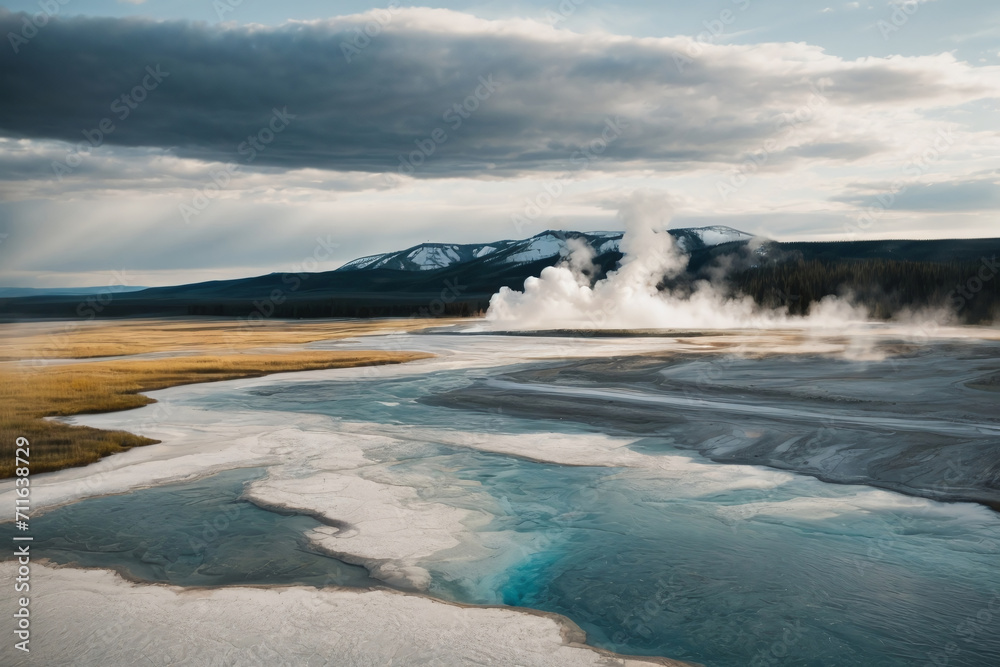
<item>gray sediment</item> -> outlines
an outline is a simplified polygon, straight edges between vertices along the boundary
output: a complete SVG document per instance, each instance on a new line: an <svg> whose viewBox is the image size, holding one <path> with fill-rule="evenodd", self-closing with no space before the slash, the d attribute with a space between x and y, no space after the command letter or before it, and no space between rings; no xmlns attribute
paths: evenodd
<svg viewBox="0 0 1000 667"><path fill-rule="evenodd" d="M942 501L972 501L1000 510L1000 399L995 388L1000 372L1000 344L979 341L971 343L941 343L914 349L894 348L896 354L881 361L852 361L816 355L772 355L749 357L697 354L646 355L545 364L476 383L456 391L424 399L428 403L462 409L491 410L528 418L569 420L591 425L608 434L645 438L635 445L652 451L693 450L715 462L759 465L811 475L830 483L863 484Z"/></svg>

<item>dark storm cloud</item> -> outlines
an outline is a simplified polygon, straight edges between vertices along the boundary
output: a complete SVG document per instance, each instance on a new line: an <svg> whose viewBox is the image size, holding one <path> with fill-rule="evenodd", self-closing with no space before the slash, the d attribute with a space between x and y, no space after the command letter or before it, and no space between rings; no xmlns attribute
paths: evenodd
<svg viewBox="0 0 1000 667"><path fill-rule="evenodd" d="M0 133L13 137L83 142L86 136L101 143L171 149L181 156L286 168L313 167L338 170L397 171L401 154L419 177L574 168L590 158L580 150L592 145L605 165L674 166L735 161L776 132L776 119L800 107L821 90L830 113L853 106L986 96L989 90L948 75L948 63L919 64L903 59L848 63L800 45L763 45L759 47L704 47L694 59L685 57L685 40L633 40L513 27L499 29L463 16L472 25L452 30L447 16L425 10L402 10L382 25L366 47L345 54L345 44L359 45L356 29L372 25L372 16L270 27L242 27L124 19L53 19L17 51L0 47ZM799 148L799 154L851 160L869 151L863 146L832 143L816 136L816 151ZM0 13L0 34L19 33L24 15ZM243 143L252 135L269 138L268 126L281 129L261 151ZM604 145L606 122L621 117L625 129ZM288 118L276 123L274 110L287 110ZM448 111L464 102L475 111Z"/></svg>

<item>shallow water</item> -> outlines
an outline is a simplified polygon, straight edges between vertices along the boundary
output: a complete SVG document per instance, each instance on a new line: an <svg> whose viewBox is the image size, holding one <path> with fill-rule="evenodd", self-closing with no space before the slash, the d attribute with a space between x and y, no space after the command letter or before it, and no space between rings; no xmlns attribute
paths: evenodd
<svg viewBox="0 0 1000 667"><path fill-rule="evenodd" d="M368 587L380 584L363 567L347 564L314 552L303 537L305 532L321 524L313 518L297 515L285 515L263 510L240 498L246 482L262 475L262 469L240 469L225 472L193 482L142 489L129 494L98 497L59 508L31 518L32 553L57 563L113 569L132 579L188 586L253 585L294 582L306 585ZM9 541L13 525L0 524L0 535Z"/></svg>
<svg viewBox="0 0 1000 667"><path fill-rule="evenodd" d="M562 613L586 629L591 644L630 654L661 655L723 667L757 664L994 666L1000 663L1000 525L997 515L976 505L936 503L862 486L830 485L809 477L751 467L716 464L675 448L669 439L648 438L630 447L657 465L627 467L565 466L488 452L491 437L511 436L543 443L556 432L588 445L599 433L582 425L431 406L418 401L425 396L459 389L512 367L417 372L412 366L355 379L259 383L251 386L224 384L171 400L207 411L266 410L296 424L296 412L334 416L334 429L391 436L387 445L364 452L375 464L357 474L416 488L422 500L489 512L493 519L470 529L508 558L478 558L459 551L438 553L419 563L432 574L431 595L472 603L504 603ZM367 586L373 583L362 569L312 552L303 535L319 524L313 518L269 513L239 500L244 482L262 474L245 468L193 482L80 501L32 519L36 553L57 561L122 569L137 578L188 585L255 583ZM217 521L226 527L203 546L191 542Z"/></svg>

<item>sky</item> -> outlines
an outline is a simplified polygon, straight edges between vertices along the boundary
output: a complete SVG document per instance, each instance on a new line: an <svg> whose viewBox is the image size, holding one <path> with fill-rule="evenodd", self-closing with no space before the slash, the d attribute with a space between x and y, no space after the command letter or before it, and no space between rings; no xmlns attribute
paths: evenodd
<svg viewBox="0 0 1000 667"><path fill-rule="evenodd" d="M283 0L29 0L0 4L0 260L0 287L164 285L300 270L331 270L353 258L428 242L473 243L530 236L548 229L588 231L620 228L615 213L636 190L660 193L670 204L675 228L721 224L777 240L1000 237L1000 5L993 0L878 0L838 2L792 0L464 2L427 3Z"/></svg>

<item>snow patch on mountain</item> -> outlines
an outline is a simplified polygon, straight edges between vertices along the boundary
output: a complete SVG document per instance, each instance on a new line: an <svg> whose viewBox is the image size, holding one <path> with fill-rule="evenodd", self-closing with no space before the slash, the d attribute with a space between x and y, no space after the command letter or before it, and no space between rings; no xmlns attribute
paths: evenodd
<svg viewBox="0 0 1000 667"><path fill-rule="evenodd" d="M565 246L565 241L557 237L554 234L546 233L529 239L527 244L517 252L510 255L504 260L508 263L518 263L535 261L556 256L560 254Z"/></svg>
<svg viewBox="0 0 1000 667"><path fill-rule="evenodd" d="M418 270L431 270L439 268L444 268L462 260L455 246L429 246L425 245L419 247L407 254L407 258L416 265Z"/></svg>
<svg viewBox="0 0 1000 667"><path fill-rule="evenodd" d="M694 228L687 230L697 235L705 245L709 247L726 243L752 239L753 235L725 226L711 226L700 228Z"/></svg>
<svg viewBox="0 0 1000 667"><path fill-rule="evenodd" d="M619 233L617 238L613 238L603 242L597 247L595 252L597 256L610 252L618 252L621 238L621 233Z"/></svg>
<svg viewBox="0 0 1000 667"><path fill-rule="evenodd" d="M497 248L491 245L487 245L474 251L473 254L474 257L479 258L489 255L495 252Z"/></svg>
<svg viewBox="0 0 1000 667"><path fill-rule="evenodd" d="M379 254L358 258L346 263L337 270L365 269L370 267L373 264L384 258L385 254Z"/></svg>
<svg viewBox="0 0 1000 667"><path fill-rule="evenodd" d="M381 269L404 271L425 271L444 268L477 260L483 260L491 264L520 264L553 258L565 253L567 238L582 238L592 246L597 256L618 251L623 232L618 231L574 232L556 232L548 231L527 239L498 241L487 244L443 244L427 243L404 250L359 258L343 265L338 271ZM754 236L722 225L700 228L668 229L680 251L688 253L700 248L716 246L725 243L747 241Z"/></svg>

